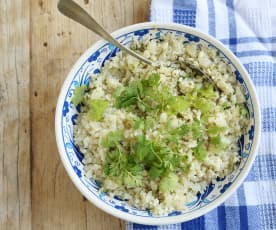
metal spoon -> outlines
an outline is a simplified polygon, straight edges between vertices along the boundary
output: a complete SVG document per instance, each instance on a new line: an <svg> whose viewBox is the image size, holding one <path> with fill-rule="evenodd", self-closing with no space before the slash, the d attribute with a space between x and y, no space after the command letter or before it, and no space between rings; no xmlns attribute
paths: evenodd
<svg viewBox="0 0 276 230"><path fill-rule="evenodd" d="M146 63L147 64L151 65L153 64L151 61L135 52L119 43L116 39L115 39L100 25L82 8L77 4L71 0L60 0L58 3L58 8L61 13L77 22L91 30L106 40L127 53Z"/></svg>
<svg viewBox="0 0 276 230"><path fill-rule="evenodd" d="M86 11L73 1L71 0L59 0L58 4L58 8L61 13L77 22L91 30L106 40L127 53L133 56L147 64L150 65L158 67L158 64L153 62L137 53L126 47L120 43L109 34L102 26L97 23L95 19L90 16ZM188 67L200 74L207 80L213 84L215 88L219 89L214 81L210 75L203 70L198 66L194 64L187 60L182 60L183 65L184 64Z"/></svg>

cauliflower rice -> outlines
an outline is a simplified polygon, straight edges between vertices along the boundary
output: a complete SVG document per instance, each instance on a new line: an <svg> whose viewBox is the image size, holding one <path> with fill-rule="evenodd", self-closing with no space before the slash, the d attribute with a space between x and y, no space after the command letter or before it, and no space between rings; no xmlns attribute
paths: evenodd
<svg viewBox="0 0 276 230"><path fill-rule="evenodd" d="M219 177L223 177L232 172L240 160L237 141L245 129L247 124L245 101L243 94L237 83L233 71L230 66L223 61L215 48L199 45L193 42L185 43L185 37L168 34L160 39L151 40L147 37L140 41L134 39L130 47L152 61L157 61L161 64L154 67L143 63L133 57L121 52L107 62L99 74L93 75L89 86L74 90L74 105L81 104L81 109L74 130L74 141L84 155L83 161L87 177L101 182L101 189L111 196L115 195L126 200L131 205L141 209L149 210L157 215L164 215L176 210L186 210L186 204L194 200L198 192L203 192L207 185ZM213 83L183 64L183 60L189 60L198 65L212 76Z"/></svg>

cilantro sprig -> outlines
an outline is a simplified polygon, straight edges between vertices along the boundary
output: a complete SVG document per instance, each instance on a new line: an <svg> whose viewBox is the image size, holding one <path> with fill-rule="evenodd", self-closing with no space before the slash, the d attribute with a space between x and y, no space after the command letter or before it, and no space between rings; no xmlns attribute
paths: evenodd
<svg viewBox="0 0 276 230"><path fill-rule="evenodd" d="M122 184L126 186L138 186L142 185L142 174L143 168L141 164L136 164L127 152L122 147L121 143L123 139L123 135L122 131L115 131L107 134L104 140L102 140L101 145L109 150L107 156L106 162L104 166L104 171L105 175L114 179L115 179L118 184Z"/></svg>
<svg viewBox="0 0 276 230"><path fill-rule="evenodd" d="M177 175L177 172L186 171L189 167L186 156L180 156L171 150L168 146L149 140L143 135L136 137L132 144L128 146L124 144L129 143L123 136L121 131L115 131L107 134L101 145L108 150L106 162L104 166L104 172L106 176L125 186L140 186L142 182L143 172L146 172L151 179L155 180L159 178L162 182L159 188L160 192L168 192L174 189L175 184L175 177L170 175ZM166 186L167 183L170 186Z"/></svg>
<svg viewBox="0 0 276 230"><path fill-rule="evenodd" d="M154 88L158 88L157 87L159 83L160 77L158 74L152 74L148 79L144 79L131 82L129 86L125 87L118 92L115 96L116 102L116 107L119 108L125 108L130 107L130 106L143 112L151 110L155 105L154 106L155 103L149 96Z"/></svg>
<svg viewBox="0 0 276 230"><path fill-rule="evenodd" d="M88 108L87 115L89 119L96 121L101 121L103 117L103 115L105 111L108 106L108 101L104 99L96 99L92 100L89 100L88 103Z"/></svg>
<svg viewBox="0 0 276 230"><path fill-rule="evenodd" d="M76 86L76 88L74 90L72 99L72 103L76 106L80 104L83 100L84 95L87 89L87 86L85 85L78 85L80 86Z"/></svg>

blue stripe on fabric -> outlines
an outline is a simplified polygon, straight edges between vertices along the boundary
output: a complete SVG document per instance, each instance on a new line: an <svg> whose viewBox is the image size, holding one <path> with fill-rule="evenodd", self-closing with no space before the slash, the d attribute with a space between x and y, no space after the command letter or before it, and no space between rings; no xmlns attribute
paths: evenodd
<svg viewBox="0 0 276 230"><path fill-rule="evenodd" d="M196 9L197 4L196 1L197 0L174 0L173 3L173 8L182 9Z"/></svg>
<svg viewBox="0 0 276 230"><path fill-rule="evenodd" d="M216 35L216 19L215 10L214 1L212 0L207 0L208 10L208 16L209 34L210 34L215 37Z"/></svg>
<svg viewBox="0 0 276 230"><path fill-rule="evenodd" d="M253 62L244 65L248 72L255 86L276 86L276 64L274 64L271 62Z"/></svg>
<svg viewBox="0 0 276 230"><path fill-rule="evenodd" d="M227 222L226 220L226 229L237 229L240 224L240 220L239 222L240 215L239 208L235 206L225 206L226 218Z"/></svg>
<svg viewBox="0 0 276 230"><path fill-rule="evenodd" d="M248 220L250 220L248 224L248 228L251 229L262 229L260 217L259 210L258 206L246 206L247 208L247 212Z"/></svg>
<svg viewBox="0 0 276 230"><path fill-rule="evenodd" d="M225 230L226 228L226 217L225 208L224 204L220 206L217 209L218 216L217 214L218 220L217 219L219 230Z"/></svg>
<svg viewBox="0 0 276 230"><path fill-rule="evenodd" d="M246 205L246 201L244 189L243 183L237 190L237 192L238 202L239 206L244 206Z"/></svg>
<svg viewBox="0 0 276 230"><path fill-rule="evenodd" d="M246 181L255 181L255 177L254 168L258 166L254 166L257 165L256 161L255 160L251 170L250 171L247 176L245 180Z"/></svg>
<svg viewBox="0 0 276 230"><path fill-rule="evenodd" d="M174 22L186 25L193 27L195 27L196 23L196 10L197 4L196 0L174 0L173 3L173 22Z"/></svg>
<svg viewBox="0 0 276 230"><path fill-rule="evenodd" d="M257 155L251 170L245 180L246 182L270 181L276 180L276 169L274 166L274 165L276 161L276 156L274 153L270 153L266 154L260 153L261 154Z"/></svg>
<svg viewBox="0 0 276 230"><path fill-rule="evenodd" d="M234 48L233 43L231 46L230 44L230 48L232 45L232 49L231 49L235 54L236 56L240 57L257 56L271 56L276 57L276 51L259 50L254 50L246 51L236 52L232 50L237 48Z"/></svg>
<svg viewBox="0 0 276 230"><path fill-rule="evenodd" d="M246 200L245 196L244 187L242 184L238 189L237 191L239 204L239 209L240 225L239 225L241 230L247 230L248 228L248 219L246 205Z"/></svg>
<svg viewBox="0 0 276 230"><path fill-rule="evenodd" d="M262 112L262 131L265 132L276 132L276 108L274 107L270 108L266 108L262 109L261 114Z"/></svg>
<svg viewBox="0 0 276 230"><path fill-rule="evenodd" d="M249 229L248 226L248 217L247 206L239 206L240 222L240 230L245 230Z"/></svg>
<svg viewBox="0 0 276 230"><path fill-rule="evenodd" d="M133 223L133 230L139 230L143 229L144 230L158 230L158 227L156 226L144 225Z"/></svg>
<svg viewBox="0 0 276 230"><path fill-rule="evenodd" d="M226 0L227 9L228 13L228 17L229 31L229 37L232 39L229 39L229 41L230 49L234 52L236 52L237 37L236 24L235 14L234 9L234 5L233 0Z"/></svg>
<svg viewBox="0 0 276 230"><path fill-rule="evenodd" d="M204 216L202 216L193 220L181 223L181 230L204 230L205 223Z"/></svg>
<svg viewBox="0 0 276 230"><path fill-rule="evenodd" d="M257 159L256 157L257 166L255 172L256 170L256 179L259 180L265 181L272 180L276 180L276 168L274 167L276 160L276 155L272 153L270 154L264 154L258 155Z"/></svg>
<svg viewBox="0 0 276 230"><path fill-rule="evenodd" d="M238 44L245 43L252 43L256 42L265 43L276 43L276 37L241 37L236 39ZM230 44L231 41L234 41L232 40L236 38L226 38L224 39L220 39L220 41L226 45Z"/></svg>
<svg viewBox="0 0 276 230"><path fill-rule="evenodd" d="M203 229L208 230L218 230L218 224L217 209L215 209L211 211L206 214L205 214L204 218L205 216L205 228Z"/></svg>
<svg viewBox="0 0 276 230"><path fill-rule="evenodd" d="M276 230L276 205L274 202L273 204L260 205L258 206L259 210L259 214L260 212L262 217L261 221L262 229ZM276 189L274 189L274 192L276 192ZM270 190L273 192L273 189Z"/></svg>

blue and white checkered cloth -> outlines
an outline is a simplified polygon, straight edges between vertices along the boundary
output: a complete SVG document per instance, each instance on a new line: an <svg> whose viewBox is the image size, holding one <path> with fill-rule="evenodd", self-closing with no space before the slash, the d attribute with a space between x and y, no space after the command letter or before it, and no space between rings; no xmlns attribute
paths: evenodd
<svg viewBox="0 0 276 230"><path fill-rule="evenodd" d="M229 47L245 66L256 88L260 101L262 116L262 130L261 141L259 149L254 165L245 181L232 196L216 209L199 218L180 224L161 226L147 226L131 223L127 223L127 230L178 230L182 229L193 230L197 230L201 229L208 230L221 230L228 229L235 230L239 229L268 230L276 229L276 0L158 0L152 0L150 21L163 22L174 22L191 26L199 29L214 36L224 44Z"/></svg>

